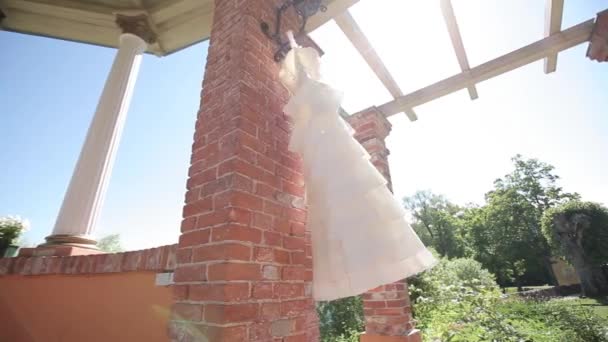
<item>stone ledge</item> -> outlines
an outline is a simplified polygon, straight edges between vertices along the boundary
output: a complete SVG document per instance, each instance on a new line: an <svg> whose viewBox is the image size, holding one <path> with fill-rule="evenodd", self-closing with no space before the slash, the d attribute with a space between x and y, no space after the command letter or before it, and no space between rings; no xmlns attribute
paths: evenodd
<svg viewBox="0 0 608 342"><path fill-rule="evenodd" d="M90 255L101 254L107 254L107 253L96 249L79 247L75 246L65 245L50 245L48 246L40 246L33 248L20 248L19 251L18 257L59 256L57 257L76 256Z"/></svg>
<svg viewBox="0 0 608 342"><path fill-rule="evenodd" d="M97 254L70 256L40 256L5 258L0 258L0 276L11 275L26 275L24 276L63 274L93 274L127 272L144 271L164 272L175 270L177 244L149 249L109 254Z"/></svg>

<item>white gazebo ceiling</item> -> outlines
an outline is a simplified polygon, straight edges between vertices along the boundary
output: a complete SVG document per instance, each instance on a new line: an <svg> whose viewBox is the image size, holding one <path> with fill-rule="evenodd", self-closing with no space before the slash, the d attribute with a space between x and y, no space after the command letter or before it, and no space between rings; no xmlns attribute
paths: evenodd
<svg viewBox="0 0 608 342"><path fill-rule="evenodd" d="M157 43L149 45L148 52L160 55L166 55L208 38L210 30L213 11L213 0L207 0L41 0L0 0L0 8L6 17L2 21L2 28L6 30L63 39L105 46L116 47L121 30L116 23L116 13L146 13L152 28L157 35Z"/></svg>
<svg viewBox="0 0 608 342"><path fill-rule="evenodd" d="M214 0L0 0L0 8L6 17L0 22L0 27L5 30L87 43L96 45L116 47L121 30L116 23L116 13L147 14L151 28L157 34L157 42L149 45L148 52L163 56L209 38L214 8ZM316 15L308 21L307 29L311 31L359 0L326 0L327 11Z"/></svg>

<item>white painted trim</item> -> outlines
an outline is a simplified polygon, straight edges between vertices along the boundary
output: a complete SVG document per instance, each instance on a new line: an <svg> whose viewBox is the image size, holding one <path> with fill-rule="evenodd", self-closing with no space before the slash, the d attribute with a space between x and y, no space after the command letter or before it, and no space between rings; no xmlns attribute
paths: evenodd
<svg viewBox="0 0 608 342"><path fill-rule="evenodd" d="M470 68L468 60L455 15L452 7L451 0L441 0L440 3L443 16L450 38L455 53L462 72L468 71ZM467 88L472 101L478 98L478 94L475 85L469 85Z"/></svg>
<svg viewBox="0 0 608 342"><path fill-rule="evenodd" d="M545 37L547 37L553 34L558 33L561 29L563 13L564 0L546 0L545 17L545 29L544 33ZM544 60L544 72L547 74L555 71L557 63L557 52L548 56Z"/></svg>

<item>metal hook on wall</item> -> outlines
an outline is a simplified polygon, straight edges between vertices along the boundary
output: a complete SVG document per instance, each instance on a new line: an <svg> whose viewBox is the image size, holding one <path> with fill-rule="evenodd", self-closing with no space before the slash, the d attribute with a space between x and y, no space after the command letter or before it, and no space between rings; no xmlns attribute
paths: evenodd
<svg viewBox="0 0 608 342"><path fill-rule="evenodd" d="M272 40L278 45L278 49L274 56L275 61L279 62L286 56L287 52L291 49L289 41L284 41L281 36L281 19L284 13L291 7L293 7L300 18L302 22L299 28L295 34L296 39L300 36L305 33L305 28L308 18L320 11L325 12L328 8L322 4L322 0L286 0L281 6L276 9L276 15L275 19L274 32L271 33L270 27L268 23L264 22L261 23L261 29L268 38Z"/></svg>

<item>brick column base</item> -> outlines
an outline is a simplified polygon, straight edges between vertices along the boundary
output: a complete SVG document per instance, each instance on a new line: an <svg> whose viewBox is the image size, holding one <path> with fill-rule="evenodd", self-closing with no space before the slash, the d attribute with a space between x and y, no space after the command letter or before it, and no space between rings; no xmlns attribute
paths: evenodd
<svg viewBox="0 0 608 342"><path fill-rule="evenodd" d="M409 336L413 334L414 326L414 321L411 314L411 310L408 289L406 280L380 286L363 294L363 300L366 334L373 336Z"/></svg>

